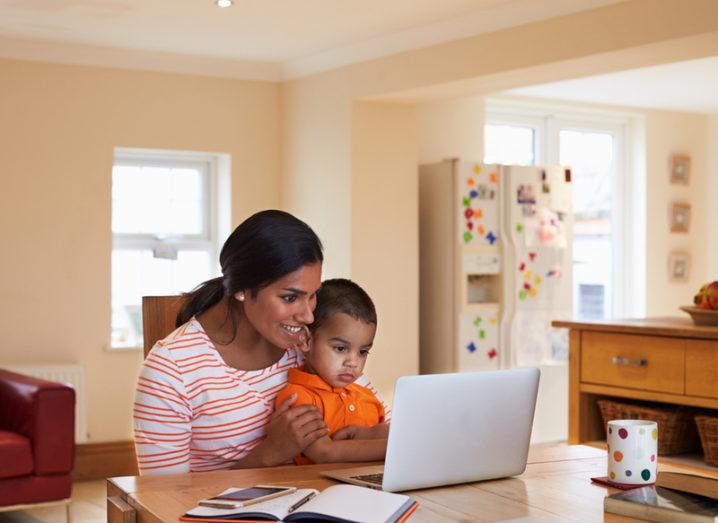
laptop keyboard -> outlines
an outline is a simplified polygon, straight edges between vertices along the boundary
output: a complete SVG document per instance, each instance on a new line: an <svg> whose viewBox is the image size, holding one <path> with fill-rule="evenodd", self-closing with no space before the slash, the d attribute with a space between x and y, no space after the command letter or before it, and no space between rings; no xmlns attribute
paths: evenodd
<svg viewBox="0 0 718 523"><path fill-rule="evenodd" d="M374 474L360 475L354 476L350 476L354 479L363 481L381 486L383 482L383 473L376 473Z"/></svg>

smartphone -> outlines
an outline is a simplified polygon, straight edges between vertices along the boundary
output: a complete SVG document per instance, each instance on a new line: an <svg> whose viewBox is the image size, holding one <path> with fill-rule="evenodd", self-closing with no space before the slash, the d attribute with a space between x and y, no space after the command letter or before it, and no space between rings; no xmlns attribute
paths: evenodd
<svg viewBox="0 0 718 523"><path fill-rule="evenodd" d="M296 487L275 486L263 485L258 485L199 501L197 505L216 508L239 508L272 499L295 491Z"/></svg>

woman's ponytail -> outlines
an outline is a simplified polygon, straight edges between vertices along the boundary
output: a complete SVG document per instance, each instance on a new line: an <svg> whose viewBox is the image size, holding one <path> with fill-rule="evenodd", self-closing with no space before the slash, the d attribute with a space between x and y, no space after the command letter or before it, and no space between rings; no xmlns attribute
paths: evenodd
<svg viewBox="0 0 718 523"><path fill-rule="evenodd" d="M204 282L191 291L182 295L185 299L184 303L176 319L176 328L189 321L194 316L204 312L217 303L224 297L225 291L223 281L224 277L218 277Z"/></svg>

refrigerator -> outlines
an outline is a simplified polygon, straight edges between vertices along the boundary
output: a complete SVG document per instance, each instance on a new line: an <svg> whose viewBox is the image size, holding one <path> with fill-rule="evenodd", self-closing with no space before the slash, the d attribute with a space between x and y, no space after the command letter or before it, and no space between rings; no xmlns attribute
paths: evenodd
<svg viewBox="0 0 718 523"><path fill-rule="evenodd" d="M420 221L420 369L422 373L478 371L530 366L540 367L542 374L532 437L533 442L566 440L568 408L567 331L550 327L551 320L570 317L572 309L572 255L571 170L560 166L523 166L491 165L454 159L419 166Z"/></svg>

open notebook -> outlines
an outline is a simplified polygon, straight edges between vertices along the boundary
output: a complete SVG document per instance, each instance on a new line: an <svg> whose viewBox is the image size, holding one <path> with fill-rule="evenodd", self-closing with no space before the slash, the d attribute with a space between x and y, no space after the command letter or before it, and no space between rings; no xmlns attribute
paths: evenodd
<svg viewBox="0 0 718 523"><path fill-rule="evenodd" d="M377 522L396 523L404 521L417 507L418 503L407 496L385 492L349 485L334 485L321 492L311 489L299 489L293 493L264 502L237 509L222 509L198 506L180 517L180 521L193 522L238 521L285 521L289 522L322 521L340 523L372 523ZM311 493L316 493L314 497L290 513L290 508ZM222 494L227 494L238 489L226 489Z"/></svg>

